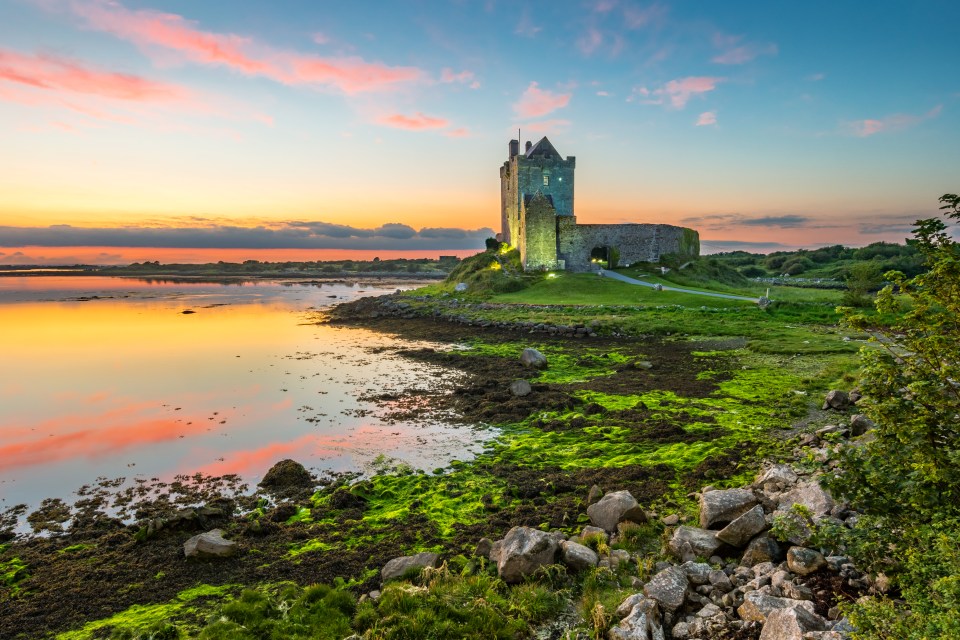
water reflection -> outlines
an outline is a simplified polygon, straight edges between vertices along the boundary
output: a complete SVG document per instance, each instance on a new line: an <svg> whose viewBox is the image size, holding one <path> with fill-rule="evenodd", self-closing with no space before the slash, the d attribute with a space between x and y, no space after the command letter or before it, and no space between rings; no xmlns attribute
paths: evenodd
<svg viewBox="0 0 960 640"><path fill-rule="evenodd" d="M340 283L286 283L270 282L225 286L215 283L176 283L80 276L0 279L0 507L69 494L74 489L99 477L170 477L178 473L239 473L254 484L275 461L290 456L310 467L329 470L358 470L381 453L429 470L476 450L481 436L468 429L444 424L383 424L359 396L372 391L384 393L422 385L437 372L390 354L396 340L363 330L304 324L303 311L359 296L383 293L384 289Z"/></svg>

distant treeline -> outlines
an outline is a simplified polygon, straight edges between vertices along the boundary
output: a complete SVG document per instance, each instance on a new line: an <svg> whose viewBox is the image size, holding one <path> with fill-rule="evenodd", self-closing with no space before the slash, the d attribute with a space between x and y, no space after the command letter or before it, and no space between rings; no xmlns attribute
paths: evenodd
<svg viewBox="0 0 960 640"><path fill-rule="evenodd" d="M845 281L849 279L854 271L854 264L868 262L880 274L893 270L900 271L910 278L924 271L923 258L911 240L905 244L877 242L861 248L853 248L837 245L811 250L784 251L767 254L756 254L743 251L738 251L716 254L708 257L735 268L744 276L750 278L774 277L784 275Z"/></svg>
<svg viewBox="0 0 960 640"><path fill-rule="evenodd" d="M368 261L359 260L263 262L256 260L247 260L241 263L225 262L198 264L162 264L158 261L148 261L122 266L102 267L99 272L109 275L144 274L219 275L328 275L351 274L388 274L445 275L461 261L456 256L443 256L439 259L422 258L410 259L403 258L382 260L378 257Z"/></svg>

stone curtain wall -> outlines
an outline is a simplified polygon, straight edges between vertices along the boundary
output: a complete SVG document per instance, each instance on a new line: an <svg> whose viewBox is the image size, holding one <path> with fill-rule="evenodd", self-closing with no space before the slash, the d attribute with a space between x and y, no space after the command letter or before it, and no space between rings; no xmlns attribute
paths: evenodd
<svg viewBox="0 0 960 640"><path fill-rule="evenodd" d="M590 262L591 251L596 247L615 248L619 253L619 265L632 264L639 261L657 262L662 255L672 253L684 254L695 258L699 253L699 237L696 231L671 225L653 224L578 225L574 218L561 218L558 222L560 259L565 260L566 269L572 271L590 271L596 268Z"/></svg>

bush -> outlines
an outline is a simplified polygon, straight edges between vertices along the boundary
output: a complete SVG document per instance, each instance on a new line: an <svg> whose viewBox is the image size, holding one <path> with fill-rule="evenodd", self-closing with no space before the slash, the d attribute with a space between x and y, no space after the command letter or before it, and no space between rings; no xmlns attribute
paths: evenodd
<svg viewBox="0 0 960 640"><path fill-rule="evenodd" d="M882 317L894 318L889 326L881 328L874 348L862 350L861 408L877 425L870 440L841 448L835 456L836 472L827 480L831 489L867 515L844 538L852 557L870 570L887 572L903 595L903 605L887 599L866 600L851 608L850 617L858 627L857 639L960 637L956 613L960 604L960 474L955 471L960 461L960 311L960 245L949 236L946 225L938 219L924 219L915 223L915 246L925 259L927 271L909 279L901 272L888 272L884 277L891 282L877 295L876 306ZM846 324L861 330L876 330L877 318L841 308ZM947 218L960 219L960 196L948 194L941 198Z"/></svg>

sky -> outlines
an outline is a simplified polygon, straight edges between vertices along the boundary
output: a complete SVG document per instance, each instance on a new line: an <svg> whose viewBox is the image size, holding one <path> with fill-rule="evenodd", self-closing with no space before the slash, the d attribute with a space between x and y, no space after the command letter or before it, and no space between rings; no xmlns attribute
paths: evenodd
<svg viewBox="0 0 960 640"><path fill-rule="evenodd" d="M939 195L960 189L960 52L955 33L960 4L953 1L703 2L432 0L401 2L89 0L0 0L0 264L241 259L316 259L339 255L428 256L471 253L499 228L499 168L518 129L523 142L548 135L561 154L577 156L575 212L580 223L668 223L699 230L704 253L903 241L915 219L936 215Z"/></svg>

